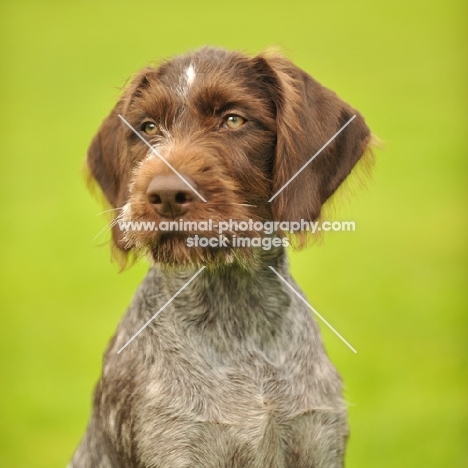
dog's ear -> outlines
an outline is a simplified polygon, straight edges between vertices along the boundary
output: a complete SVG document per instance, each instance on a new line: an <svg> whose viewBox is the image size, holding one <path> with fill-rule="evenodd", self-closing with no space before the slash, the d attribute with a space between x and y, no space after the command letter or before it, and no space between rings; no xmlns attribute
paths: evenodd
<svg viewBox="0 0 468 468"><path fill-rule="evenodd" d="M149 67L142 70L135 75L114 108L103 122L93 139L88 150L86 164L89 182L96 182L102 191L108 203L115 209L114 217L118 215L120 210L127 201L129 184L132 170L131 163L128 153L127 136L130 131L119 117L119 114L125 116L133 97L140 96L141 91L150 85L148 77L155 73L155 69ZM112 235L114 246L118 249L113 249L114 256L123 267L126 256L118 255L122 253L126 254L129 250L118 225L114 223L112 229Z"/></svg>
<svg viewBox="0 0 468 468"><path fill-rule="evenodd" d="M123 124L118 115L122 112L123 100L120 100L108 117L104 120L92 141L88 150L87 159L86 163L90 181L95 181L99 186L107 201L112 208L116 209L115 216L125 203L127 194L126 191L127 157L127 148ZM112 229L112 235L114 246L123 252L127 251L121 232L115 224Z"/></svg>
<svg viewBox="0 0 468 468"><path fill-rule="evenodd" d="M107 201L112 207L117 208L121 197L121 181L123 169L121 166L126 152L125 143L123 140L122 123L118 116L121 106L120 102L102 123L97 133L94 137L88 150L87 157L87 167L92 177L99 185Z"/></svg>
<svg viewBox="0 0 468 468"><path fill-rule="evenodd" d="M272 212L276 220L297 221L302 219L312 221L319 217L322 206L348 175L366 150L371 138L370 131L361 115L357 111L288 60L280 56L256 56L257 64L268 65L271 74L263 73L276 105L277 139L276 151L273 169L272 194ZM350 122L322 151L321 148L348 122Z"/></svg>

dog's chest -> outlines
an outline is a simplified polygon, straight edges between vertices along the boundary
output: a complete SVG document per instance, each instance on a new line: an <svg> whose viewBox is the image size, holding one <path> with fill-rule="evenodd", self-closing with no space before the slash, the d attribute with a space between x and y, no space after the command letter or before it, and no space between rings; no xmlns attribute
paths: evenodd
<svg viewBox="0 0 468 468"><path fill-rule="evenodd" d="M262 364L260 354L254 367L233 364L222 367L204 369L201 375L195 361L191 366L181 366L179 374L173 373L162 378L148 380L145 397L140 401L136 426L141 433L134 438L141 441L139 451L142 457L157 466L209 466L207 461L217 458L225 463L219 466L233 467L278 466L274 461L280 454L281 438L295 409L298 414L306 411L306 399L293 395L294 384L284 379L267 363ZM271 458L271 464L265 464ZM196 460L203 460L197 465Z"/></svg>
<svg viewBox="0 0 468 468"><path fill-rule="evenodd" d="M139 397L134 417L139 452L147 466L182 467L202 466L208 468L213 460L217 461L216 467L230 468L283 467L285 459L295 450L305 454L313 440L295 437L294 433L301 424L307 426L309 434L322 425L321 421L317 424L311 411L318 408L335 411L334 403L314 385L311 366L303 358L310 350L306 344L299 355L298 343L293 343L277 354L277 359L274 363L275 352L267 353L253 346L231 353L232 358L220 363L209 351L200 352L200 343L190 350L180 348L178 342L163 352L153 375L147 374L145 393Z"/></svg>
<svg viewBox="0 0 468 468"><path fill-rule="evenodd" d="M243 299L241 293L230 303L206 302L196 305L181 294L162 315L139 338L140 348L129 351L129 368L134 376L119 388L122 399L126 394L129 398L117 405L123 413L111 412L109 418L125 420L129 430L126 439L119 436L118 423L109 420L113 443L127 453L131 451L141 467L186 468L196 466L207 468L277 468L314 465L289 462L295 456L306 457L315 441L307 435L327 430L338 413L343 421L343 413L339 396L340 386L335 372L324 353L320 342L315 339L317 331L310 314L295 297L289 298L280 294L273 298L265 297ZM159 304L151 304L151 309L159 310ZM108 382L112 388L119 384Z"/></svg>

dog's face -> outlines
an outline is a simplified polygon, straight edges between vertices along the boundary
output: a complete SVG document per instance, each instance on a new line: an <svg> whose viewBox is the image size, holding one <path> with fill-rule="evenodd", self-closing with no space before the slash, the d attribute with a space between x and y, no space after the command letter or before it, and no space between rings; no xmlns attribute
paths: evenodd
<svg viewBox="0 0 468 468"><path fill-rule="evenodd" d="M220 221L277 220L314 220L319 216L321 207L349 173L369 145L370 133L361 116L333 93L282 57L261 55L253 58L219 49L205 48L192 54L174 59L156 68L145 68L136 75L111 114L103 123L88 152L88 164L91 174L101 187L110 204L121 211L116 220L138 222L154 222L157 227L164 221L200 222L210 220L215 228ZM208 236L216 234L192 227L189 232L170 232L159 230L122 230L118 222L113 227L113 241L121 251L142 250L150 253L154 261L165 264L216 263L242 258L249 260L252 249L188 247L187 238L196 234ZM269 199L288 182L354 114L355 120L269 204ZM255 236L259 234L251 231L242 235Z"/></svg>

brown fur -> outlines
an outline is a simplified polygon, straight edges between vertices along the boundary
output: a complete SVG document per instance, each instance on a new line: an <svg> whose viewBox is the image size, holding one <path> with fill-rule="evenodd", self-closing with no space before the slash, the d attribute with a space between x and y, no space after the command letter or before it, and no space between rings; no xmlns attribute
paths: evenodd
<svg viewBox="0 0 468 468"><path fill-rule="evenodd" d="M132 221L159 219L146 204L145 190L153 175L169 173L170 169L160 160L143 162L149 149L123 125L117 114L122 114L137 128L143 116L150 115L175 133L169 138L163 134L149 141L156 145L165 140L163 155L178 171L192 177L209 199L208 205L199 200L193 210L197 219L269 219L293 221L302 219L313 221L319 217L322 206L351 171L368 146L371 135L360 114L304 72L282 57L265 55L249 58L239 54L216 51L226 60L222 67L207 68L203 73L210 76L210 86L202 84L192 92L181 116L181 100L167 83L171 80L170 63L163 64L159 69L146 68L138 73L92 142L88 155L89 168L112 207L121 208L129 201L132 207ZM194 249L186 250L183 235L175 252L172 241L168 250L154 245L158 237L151 233L131 233L126 236L114 224L113 237L116 246L123 252L152 243L154 260L173 258L173 264L203 260L205 254ZM227 102L232 110L241 109L258 122L257 127L237 138L225 132L213 132L219 124L219 114ZM357 118L289 185L269 204L265 202L292 177L353 114ZM255 205L255 209L243 208L241 204ZM170 127L174 121L178 122L175 128ZM189 114L191 120L183 118Z"/></svg>
<svg viewBox="0 0 468 468"><path fill-rule="evenodd" d="M273 265L294 288L298 289L288 272L284 248L188 248L187 237L196 234L215 236L215 232L120 231L118 221L162 221L165 217L154 208L147 193L154 178L172 175L172 171L119 119L119 113L138 131L149 118L160 130L153 136L139 132L175 170L194 183L206 202L194 196L182 217L185 221L262 220L293 221L318 219L323 206L349 174L369 145L371 134L361 114L286 59L276 54L261 54L253 58L219 49L206 48L138 72L90 145L87 162L89 170L117 214L113 228L113 243L121 253L147 253L154 264L118 329L106 355L103 376L96 391L94 412L86 435L73 460L71 467L225 467L326 468L342 466L347 429L339 377L327 358L310 312L277 278L268 267ZM201 265L209 267L119 356L116 352L148 318L168 301ZM355 114L355 120L272 201L267 201ZM233 130L224 125L227 114L244 116L245 124ZM195 72L193 83L187 81L186 69L192 64ZM254 231L242 233L252 238L263 235ZM299 233L299 244L306 238ZM230 241L235 233L227 232Z"/></svg>

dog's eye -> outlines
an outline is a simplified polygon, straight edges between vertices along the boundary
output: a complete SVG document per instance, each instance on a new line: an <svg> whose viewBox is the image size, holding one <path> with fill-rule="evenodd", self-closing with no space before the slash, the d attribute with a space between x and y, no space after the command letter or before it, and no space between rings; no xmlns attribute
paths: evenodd
<svg viewBox="0 0 468 468"><path fill-rule="evenodd" d="M157 126L154 122L144 122L141 126L141 130L148 135L152 136L157 134L159 130Z"/></svg>
<svg viewBox="0 0 468 468"><path fill-rule="evenodd" d="M246 121L245 119L237 115L228 115L224 120L224 126L225 128L234 129L240 128Z"/></svg>

